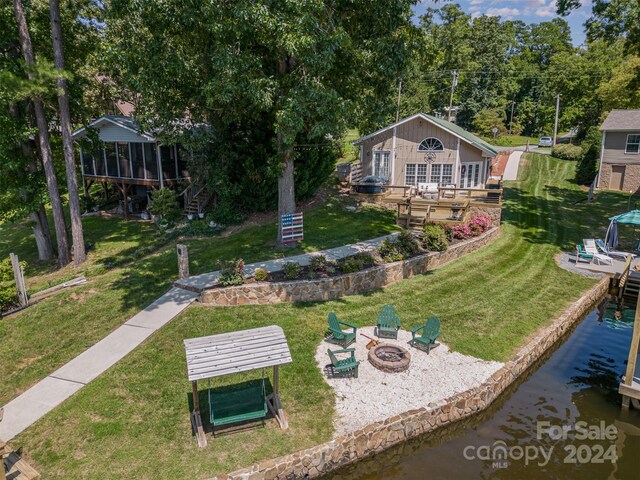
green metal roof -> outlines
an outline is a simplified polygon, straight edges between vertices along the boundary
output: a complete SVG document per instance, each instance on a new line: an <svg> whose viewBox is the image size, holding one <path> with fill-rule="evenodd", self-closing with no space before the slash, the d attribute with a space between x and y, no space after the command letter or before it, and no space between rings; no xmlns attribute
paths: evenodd
<svg viewBox="0 0 640 480"><path fill-rule="evenodd" d="M455 124L440 118L426 114L422 114L430 120L445 129L463 138L478 148L494 156L498 154L494 147L484 140Z"/></svg>

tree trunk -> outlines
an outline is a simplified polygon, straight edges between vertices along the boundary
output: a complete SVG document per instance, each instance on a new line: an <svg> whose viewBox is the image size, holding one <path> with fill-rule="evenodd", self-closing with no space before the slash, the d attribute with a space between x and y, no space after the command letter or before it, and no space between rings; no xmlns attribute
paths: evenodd
<svg viewBox="0 0 640 480"><path fill-rule="evenodd" d="M65 221L50 147L48 126L42 101L34 97L33 102L34 111L39 132L38 136L44 171L52 207L58 251L58 266L65 266L70 262ZM19 30L19 35L25 63L30 66L35 63L31 41L21 0L13 0L13 7ZM29 74L30 81L34 75Z"/></svg>
<svg viewBox="0 0 640 480"><path fill-rule="evenodd" d="M278 152L282 159L282 170L278 178L278 219L279 225L277 237L277 243L282 246L282 228L280 224L282 215L295 213L295 193L293 148L285 145L284 137L282 133L278 133ZM286 75L289 69L289 64L288 60L278 60L276 68L279 76ZM284 97L284 91L280 90L280 98Z"/></svg>
<svg viewBox="0 0 640 480"><path fill-rule="evenodd" d="M60 74L56 80L58 91L58 100L65 162L71 224L73 257L74 264L78 266L86 260L86 256L82 224L75 157L71 127L71 120L67 84L66 79ZM50 0L50 13L53 49L54 53L54 65L57 71L61 73L64 71L64 54L60 13L59 0Z"/></svg>
<svg viewBox="0 0 640 480"><path fill-rule="evenodd" d="M45 211L44 206L40 203L38 210L30 213L29 216L33 224L32 228L34 233L38 254L39 261L48 261L52 260L54 255L52 242L49 229L48 221ZM19 145L22 154L28 162L27 167L29 172L33 174L38 172L36 160L33 150L28 142L22 140ZM8 107L13 118L18 119L20 115L16 105L12 104ZM31 204L31 194L26 191L21 192L21 197L25 204Z"/></svg>
<svg viewBox="0 0 640 480"><path fill-rule="evenodd" d="M295 213L295 208L294 167L293 152L291 148L287 148L282 150L281 154L283 159L283 166L282 171L278 179L278 220L280 221L282 215ZM278 243L282 244L282 228L278 228Z"/></svg>

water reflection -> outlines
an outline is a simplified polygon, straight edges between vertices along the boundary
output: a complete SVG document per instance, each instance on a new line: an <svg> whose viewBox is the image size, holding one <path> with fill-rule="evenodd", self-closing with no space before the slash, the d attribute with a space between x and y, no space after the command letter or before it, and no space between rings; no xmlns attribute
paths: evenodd
<svg viewBox="0 0 640 480"><path fill-rule="evenodd" d="M347 467L333 475L331 479L360 480L389 479L403 480L424 479L463 479L472 478L495 479L634 479L640 477L640 413L636 411L622 412L617 388L625 366L632 330L613 328L606 322L598 321L598 315L594 310L570 335L563 344L540 360L517 385L513 385L490 409L472 418L382 453L367 461ZM557 433L565 426L574 426L579 422L599 426L613 426L617 431L613 439L581 439L574 427L562 438L549 433ZM517 457L503 460L503 449ZM518 458L520 451L528 451L528 455ZM609 459L618 456L614 463Z"/></svg>

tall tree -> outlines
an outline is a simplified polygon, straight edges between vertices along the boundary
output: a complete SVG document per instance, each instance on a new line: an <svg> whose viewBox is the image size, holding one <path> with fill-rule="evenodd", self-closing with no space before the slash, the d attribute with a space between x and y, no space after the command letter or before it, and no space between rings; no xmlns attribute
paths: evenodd
<svg viewBox="0 0 640 480"><path fill-rule="evenodd" d="M48 122L45 115L44 104L40 98L34 95L32 102L38 129L38 136L41 156L52 209L58 250L58 264L63 267L69 263L69 252L64 214L51 152ZM19 33L20 41L29 79L33 81L33 73L31 69L35 66L35 58L22 2L21 0L13 0L13 6Z"/></svg>
<svg viewBox="0 0 640 480"><path fill-rule="evenodd" d="M59 0L50 0L50 17L55 69L59 72L56 79L56 83L58 90L58 103L64 155L66 167L66 174L72 235L73 262L77 266L84 262L86 258L78 188L76 164L72 135L68 88L66 79L63 73L65 66Z"/></svg>
<svg viewBox="0 0 640 480"><path fill-rule="evenodd" d="M112 77L141 96L136 114L142 121L160 121L166 125L188 113L192 119L206 121L219 132L227 132L232 124L245 123L248 118L268 118L271 124L260 134L275 145L275 155L261 159L263 169L278 172L279 213L291 213L295 207L296 147L323 148L345 131L347 121L364 126L382 122L395 106L386 102L408 60L407 31L411 29L412 0L392 0L339 2L318 0L306 1L204 2L169 0L161 3L149 0L112 0L106 36L110 45Z"/></svg>

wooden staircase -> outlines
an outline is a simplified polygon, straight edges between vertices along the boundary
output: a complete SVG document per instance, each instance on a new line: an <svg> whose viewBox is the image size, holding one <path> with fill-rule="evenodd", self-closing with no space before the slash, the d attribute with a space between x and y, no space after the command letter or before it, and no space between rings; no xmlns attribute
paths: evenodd
<svg viewBox="0 0 640 480"><path fill-rule="evenodd" d="M205 186L201 186L194 183L188 186L181 194L184 198L184 210L185 214L191 214L195 215L205 211L211 200L211 194L207 191Z"/></svg>
<svg viewBox="0 0 640 480"><path fill-rule="evenodd" d="M638 296L640 293L640 272L630 271L625 283L624 284L623 294L624 304L631 307L637 305Z"/></svg>

